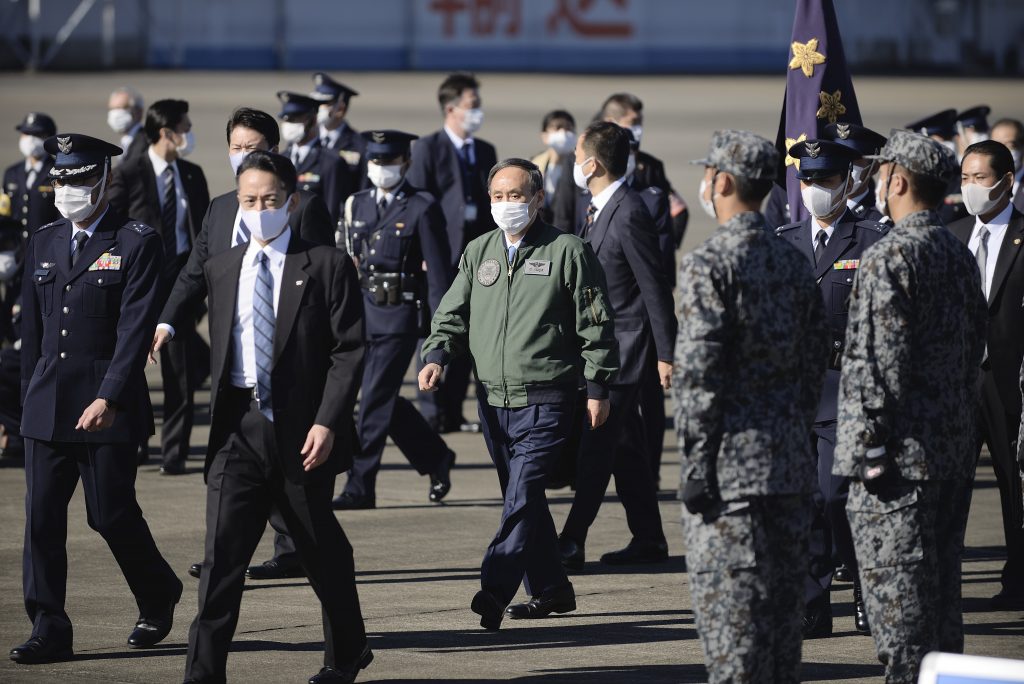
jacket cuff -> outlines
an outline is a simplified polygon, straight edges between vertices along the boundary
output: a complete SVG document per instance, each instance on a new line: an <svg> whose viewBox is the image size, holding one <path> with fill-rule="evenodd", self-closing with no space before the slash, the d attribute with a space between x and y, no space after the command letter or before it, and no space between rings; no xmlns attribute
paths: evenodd
<svg viewBox="0 0 1024 684"><path fill-rule="evenodd" d="M450 362L450 355L443 349L438 348L433 350L428 351L423 354L423 359L424 363L435 363L443 367L444 367Z"/></svg>
<svg viewBox="0 0 1024 684"><path fill-rule="evenodd" d="M101 397L106 399L120 407L125 406L121 396L124 389L125 381L121 377L108 373L104 378L95 397Z"/></svg>
<svg viewBox="0 0 1024 684"><path fill-rule="evenodd" d="M609 395L609 391L606 385L594 381L588 380L587 383L587 398L590 399L601 400L608 399Z"/></svg>

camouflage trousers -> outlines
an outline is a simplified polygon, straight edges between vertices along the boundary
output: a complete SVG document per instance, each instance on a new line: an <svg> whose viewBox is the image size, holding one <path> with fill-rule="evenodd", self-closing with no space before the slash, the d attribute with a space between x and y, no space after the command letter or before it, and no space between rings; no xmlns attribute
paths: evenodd
<svg viewBox="0 0 1024 684"><path fill-rule="evenodd" d="M687 551L687 562L695 619L711 684L741 682L784 684L799 682L804 604L804 582L808 560L808 541L812 511L810 494L756 497L724 504L721 511L704 516L691 514L683 508L682 525Z"/></svg>
<svg viewBox="0 0 1024 684"><path fill-rule="evenodd" d="M964 480L905 482L889 494L879 497L868 493L860 482L852 482L847 506L867 614L879 660L885 667L886 682L890 684L912 684L917 681L920 664L925 654L931 651L962 653L964 643L961 594L961 562L964 538L972 491L972 481Z"/></svg>

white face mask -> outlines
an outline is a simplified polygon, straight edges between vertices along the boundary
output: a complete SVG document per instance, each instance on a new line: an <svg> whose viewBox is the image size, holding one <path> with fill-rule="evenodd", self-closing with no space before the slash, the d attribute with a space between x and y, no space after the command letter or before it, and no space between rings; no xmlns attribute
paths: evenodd
<svg viewBox="0 0 1024 684"><path fill-rule="evenodd" d="M640 125L634 125L629 127L630 132L631 131L635 141L638 146L640 144L643 132L643 127Z"/></svg>
<svg viewBox="0 0 1024 684"><path fill-rule="evenodd" d="M319 106L316 121L319 126L325 126L331 118L333 107L332 105Z"/></svg>
<svg viewBox="0 0 1024 684"><path fill-rule="evenodd" d="M14 251L4 251L0 253L0 281L6 282L11 280L16 275L17 269L17 260Z"/></svg>
<svg viewBox="0 0 1024 684"><path fill-rule="evenodd" d="M280 126L281 134L281 140L287 145L298 143L305 135L305 126L303 123L283 121Z"/></svg>
<svg viewBox="0 0 1024 684"><path fill-rule="evenodd" d="M480 129L484 120L484 114L482 109L476 108L463 110L462 125L467 134L471 135Z"/></svg>
<svg viewBox="0 0 1024 684"><path fill-rule="evenodd" d="M371 162L366 164L367 177L375 187L383 189L388 189L397 185L402 180L402 165L382 165Z"/></svg>
<svg viewBox="0 0 1024 684"><path fill-rule="evenodd" d="M712 219L717 220L717 212L713 203L713 197L710 199L705 198L705 192L708 186L707 179L702 179L699 187L698 196L700 204L705 213ZM712 195L713 193L713 185L712 187Z"/></svg>
<svg viewBox="0 0 1024 684"><path fill-rule="evenodd" d="M1024 150L1017 149L1010 150L1014 165L1015 170L1018 171L1022 168L1022 161L1024 161Z"/></svg>
<svg viewBox="0 0 1024 684"><path fill-rule="evenodd" d="M636 155L632 153L628 156L626 169L623 177L628 178L635 172L636 166Z"/></svg>
<svg viewBox="0 0 1024 684"><path fill-rule="evenodd" d="M236 153L229 153L228 158L232 169L233 175L237 175L238 169L245 158L250 152L250 150L243 150Z"/></svg>
<svg viewBox="0 0 1024 684"><path fill-rule="evenodd" d="M133 123L133 116L131 110L124 108L108 109L107 124L115 133L122 134L128 131L131 127Z"/></svg>
<svg viewBox="0 0 1024 684"><path fill-rule="evenodd" d="M181 145L176 146L177 153L179 157L186 157L195 149L195 141L193 132L190 130L182 135L184 139Z"/></svg>
<svg viewBox="0 0 1024 684"><path fill-rule="evenodd" d="M997 182L992 186L985 186L975 183L971 183L961 186L962 196L967 211L971 216L976 216L989 213L1004 200L1013 184L1008 184L992 199L991 192L1003 184L1002 180Z"/></svg>
<svg viewBox="0 0 1024 684"><path fill-rule="evenodd" d="M61 215L75 223L79 223L92 215L103 196L107 177L105 170L102 179L97 185L89 187L70 185L64 185L54 189L54 200L55 206ZM95 203L92 199L92 191L99 187Z"/></svg>
<svg viewBox="0 0 1024 684"><path fill-rule="evenodd" d="M19 149L22 155L27 159L31 157L38 160L43 159L45 155L44 142L40 137L24 134L19 138Z"/></svg>
<svg viewBox="0 0 1024 684"><path fill-rule="evenodd" d="M496 202L491 204L491 213L497 227L507 234L516 234L529 224L531 218L530 211L531 202L527 203L515 202Z"/></svg>
<svg viewBox="0 0 1024 684"><path fill-rule="evenodd" d="M563 129L559 129L548 134L548 145L559 155L564 155L574 150L576 143L576 136L575 132Z"/></svg>
<svg viewBox="0 0 1024 684"><path fill-rule="evenodd" d="M588 180L594 173L586 174L583 171L583 166L594 158L589 157L582 162L582 164L574 164L573 171L573 177L575 185L582 190L588 190Z"/></svg>
<svg viewBox="0 0 1024 684"><path fill-rule="evenodd" d="M279 236L288 225L289 217L288 209L290 196L282 206L274 209L254 210L240 210L241 219L251 232L252 238L261 242L270 242Z"/></svg>
<svg viewBox="0 0 1024 684"><path fill-rule="evenodd" d="M819 219L831 216L842 206L845 200L850 181L849 176L844 183L835 188L828 188L815 184L809 185L801 189L801 195L804 206L811 215Z"/></svg>

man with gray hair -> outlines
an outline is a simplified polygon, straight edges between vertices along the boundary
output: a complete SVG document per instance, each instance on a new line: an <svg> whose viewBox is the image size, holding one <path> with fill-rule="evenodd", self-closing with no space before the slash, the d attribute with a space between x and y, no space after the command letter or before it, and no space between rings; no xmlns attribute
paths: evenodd
<svg viewBox="0 0 1024 684"><path fill-rule="evenodd" d="M501 524L484 557L481 569L481 587L470 604L485 629L497 631L503 618L534 619L576 610L575 594L559 558L555 530L545 497L546 478L570 439L581 380L587 381L586 422L594 430L609 417L609 385L618 370L618 352L604 274L593 250L583 240L543 222L537 216L544 203L543 178L537 166L523 159L508 159L493 166L488 177L490 214L498 228L470 241L462 255L454 282L434 312L430 334L422 346L423 368L418 377L421 391L436 391L444 367L468 352L479 379L478 408L483 434L498 475L504 499ZM530 601L509 606L524 579Z"/></svg>
<svg viewBox="0 0 1024 684"><path fill-rule="evenodd" d="M921 660L928 651L962 652L964 643L961 600L961 559L977 453L977 407L980 401L980 368L985 351L987 308L974 255L940 221L936 212L958 167L954 154L936 140L904 130L894 130L878 155L867 157L880 161L877 208L896 222L886 237L865 251L851 295L840 391L837 439L833 475L852 477L847 507L869 622L879 659L885 666L886 683L916 683Z"/></svg>
<svg viewBox="0 0 1024 684"><path fill-rule="evenodd" d="M680 495L685 507L682 521L693 606L710 682L798 682L806 567L817 463L809 438L825 373L830 341L823 303L809 264L800 252L773 236L758 208L773 185L779 155L770 141L745 131L726 130L713 133L708 157L693 163L706 166L700 192L701 206L722 226L712 237L682 259L680 268L679 327L672 384L676 402L676 422L682 462Z"/></svg>
<svg viewBox="0 0 1024 684"><path fill-rule="evenodd" d="M148 149L148 143L143 128L144 102L140 93L134 88L130 86L121 86L113 91L108 98L108 109L107 122L109 127L120 136L119 144L125 151L121 164L140 155Z"/></svg>

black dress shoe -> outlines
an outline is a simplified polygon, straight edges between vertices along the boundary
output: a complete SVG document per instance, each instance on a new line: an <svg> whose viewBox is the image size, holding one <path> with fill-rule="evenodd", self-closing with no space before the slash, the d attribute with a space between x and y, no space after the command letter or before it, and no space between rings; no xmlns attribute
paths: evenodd
<svg viewBox="0 0 1024 684"><path fill-rule="evenodd" d="M455 453L449 450L439 464L436 473L431 476L431 482L428 496L431 502L439 502L447 495L451 488L450 472L455 460Z"/></svg>
<svg viewBox="0 0 1024 684"><path fill-rule="evenodd" d="M497 631L499 628L504 615L504 606L491 594L484 590L480 590L474 596L471 603L471 610L475 613L481 616L480 623L481 627L490 631Z"/></svg>
<svg viewBox="0 0 1024 684"><path fill-rule="evenodd" d="M618 551L603 554L600 559L602 563L613 565L646 564L663 562L668 559L668 551L666 542L639 541L634 538L625 548Z"/></svg>
<svg viewBox="0 0 1024 684"><path fill-rule="evenodd" d="M842 564L836 568L833 574L833 579L834 581L847 583L855 581L855 575L851 568L849 568L846 564Z"/></svg>
<svg viewBox="0 0 1024 684"><path fill-rule="evenodd" d="M188 570L188 574L193 577L197 579L201 577L202 567L202 563L194 563L190 565Z"/></svg>
<svg viewBox="0 0 1024 684"><path fill-rule="evenodd" d="M374 655L367 645L354 664L347 668L343 669L330 666L325 666L308 680L309 684L352 684L355 680L360 670L364 669L372 662Z"/></svg>
<svg viewBox="0 0 1024 684"><path fill-rule="evenodd" d="M164 464L160 468L160 474L170 476L186 474L186 467L184 463L176 462Z"/></svg>
<svg viewBox="0 0 1024 684"><path fill-rule="evenodd" d="M131 648L149 648L155 646L169 634L173 624L174 603L163 609L147 616L141 615L135 627L128 638L127 645Z"/></svg>
<svg viewBox="0 0 1024 684"><path fill-rule="evenodd" d="M363 510L375 508L375 497L357 495L347 492L343 492L332 500L332 508L335 510Z"/></svg>
<svg viewBox="0 0 1024 684"><path fill-rule="evenodd" d="M585 561L585 550L584 545L579 544L572 539L566 536L559 536L558 541L558 549L562 565L568 570L576 572L582 571Z"/></svg>
<svg viewBox="0 0 1024 684"><path fill-rule="evenodd" d="M306 574L301 565L297 563L282 563L275 559L271 559L260 564L249 566L245 573L247 578L255 580L271 580L306 577Z"/></svg>
<svg viewBox="0 0 1024 684"><path fill-rule="evenodd" d="M1004 588L989 601L993 609L1003 611L1013 611L1024 610L1024 590L1009 590Z"/></svg>
<svg viewBox="0 0 1024 684"><path fill-rule="evenodd" d="M548 593L533 597L528 602L509 606L505 611L510 619L538 619L546 617L552 613L566 613L576 610L576 599L572 585L568 584L567 586L552 591Z"/></svg>
<svg viewBox="0 0 1024 684"><path fill-rule="evenodd" d="M855 629L862 634L869 635L871 634L864 603L861 584L855 581L853 594L854 604Z"/></svg>
<svg viewBox="0 0 1024 684"><path fill-rule="evenodd" d="M20 664L38 664L65 661L73 658L73 651L70 645L57 642L50 638L42 636L33 636L26 642L11 649L10 654L10 660Z"/></svg>
<svg viewBox="0 0 1024 684"><path fill-rule="evenodd" d="M832 620L832 613L829 594L826 591L806 605L802 629L804 639L821 638L831 636L833 631Z"/></svg>

